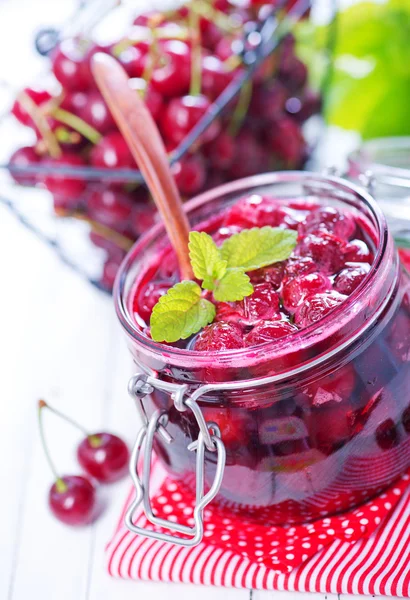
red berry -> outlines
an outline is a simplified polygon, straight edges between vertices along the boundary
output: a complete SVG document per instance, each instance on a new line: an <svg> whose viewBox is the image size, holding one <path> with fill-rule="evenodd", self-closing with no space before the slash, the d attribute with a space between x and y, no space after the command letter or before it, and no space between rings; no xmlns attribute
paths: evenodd
<svg viewBox="0 0 410 600"><path fill-rule="evenodd" d="M85 167L86 163L83 158L77 154L66 152L59 158L54 159L48 158L43 164L50 167L50 174L46 175L43 180L46 187L52 194L63 202L67 200L70 204L78 200L85 191L87 183L85 178L78 178L78 176L70 176L66 174L59 174L54 171L60 167Z"/></svg>
<svg viewBox="0 0 410 600"><path fill-rule="evenodd" d="M85 97L85 102L82 106L78 106L77 113L79 117L93 127L103 135L116 127L115 122L103 97L97 90L91 90ZM76 92L76 98L80 103L81 92Z"/></svg>
<svg viewBox="0 0 410 600"><path fill-rule="evenodd" d="M137 46L130 46L122 51L117 57L117 59L121 64L124 68L130 78L138 78L142 76L144 72L146 64L147 58L147 54L146 49L142 46L135 45Z"/></svg>
<svg viewBox="0 0 410 600"><path fill-rule="evenodd" d="M128 227L133 208L132 197L128 194L119 190L104 189L96 189L91 192L88 199L87 207L91 218L100 223L118 231L125 231Z"/></svg>
<svg viewBox="0 0 410 600"><path fill-rule="evenodd" d="M81 476L64 476L55 483L51 488L49 494L49 506L55 517L64 523L70 525L85 525L93 521L96 516L96 509L97 501L96 490L89 480Z"/></svg>
<svg viewBox="0 0 410 600"><path fill-rule="evenodd" d="M192 349L196 351L207 352L211 352L243 348L243 340L241 328L237 325L223 322L216 322L206 327L199 333L195 339Z"/></svg>
<svg viewBox="0 0 410 600"><path fill-rule="evenodd" d="M235 139L225 131L222 131L216 138L209 143L205 149L206 155L213 167L217 169L224 170L230 167L235 157Z"/></svg>
<svg viewBox="0 0 410 600"><path fill-rule="evenodd" d="M37 107L41 107L41 105L49 101L52 97L48 91L40 89L30 88L24 88L23 93L31 99ZM11 111L13 115L17 118L20 123L27 126L32 126L33 124L32 118L23 106L21 102L17 99L14 103Z"/></svg>
<svg viewBox="0 0 410 600"><path fill-rule="evenodd" d="M206 169L203 157L200 154L196 153L191 155L186 155L172 165L172 172L174 176L176 184L181 193L185 195L190 196L200 191L206 183Z"/></svg>
<svg viewBox="0 0 410 600"><path fill-rule="evenodd" d="M93 148L90 155L91 164L96 167L107 168L136 168L136 164L130 151L128 146L120 132L114 131L104 136Z"/></svg>
<svg viewBox="0 0 410 600"><path fill-rule="evenodd" d="M332 207L321 207L311 211L306 218L304 222L299 225L299 233L302 235L313 233L315 234L321 232L333 234L343 240L348 241L354 233L356 229L356 224L352 216L344 213Z"/></svg>
<svg viewBox="0 0 410 600"><path fill-rule="evenodd" d="M17 167L24 168L28 166L34 166L40 162L40 157L36 152L34 147L30 146L26 146L18 149L13 153L9 159L9 170L14 180L21 185L34 185L37 180L36 173L26 173L14 171L12 167Z"/></svg>
<svg viewBox="0 0 410 600"><path fill-rule="evenodd" d="M235 73L231 71L227 71L222 61L215 56L204 56L202 64L202 89L204 94L212 100L216 100L231 81Z"/></svg>
<svg viewBox="0 0 410 600"><path fill-rule="evenodd" d="M362 265L358 264L357 266L350 266L342 270L336 277L334 281L334 289L340 293L347 296L351 294L362 282L365 278L369 270L367 263L363 263Z"/></svg>
<svg viewBox="0 0 410 600"><path fill-rule="evenodd" d="M189 88L190 80L190 72L191 56L189 46L184 42L177 40L165 41L162 47L162 59L159 67L154 69L151 79L151 85L163 96L170 97L179 96L187 93Z"/></svg>
<svg viewBox="0 0 410 600"><path fill-rule="evenodd" d="M285 269L285 262L281 262L269 267L267 267L250 272L249 275L252 284L263 283L269 283L273 289L277 290L281 285L284 277Z"/></svg>
<svg viewBox="0 0 410 600"><path fill-rule="evenodd" d="M265 147L256 139L255 135L248 131L241 131L236 138L236 151L234 159L229 171L230 176L234 178L240 178L250 176L264 171L268 169L269 161L268 153Z"/></svg>
<svg viewBox="0 0 410 600"><path fill-rule="evenodd" d="M302 328L307 327L319 321L326 316L346 299L346 296L334 291L307 296L302 305L297 308L295 315L295 324Z"/></svg>
<svg viewBox="0 0 410 600"><path fill-rule="evenodd" d="M317 269L315 261L311 257L306 257L292 256L286 261L285 268L285 278L291 278L300 275L304 275L316 272Z"/></svg>
<svg viewBox="0 0 410 600"><path fill-rule="evenodd" d="M149 323L152 311L154 307L157 303L160 297L167 293L172 284L164 282L150 282L140 290L138 292L134 299L133 308L134 313L140 316L147 325Z"/></svg>
<svg viewBox="0 0 410 600"><path fill-rule="evenodd" d="M86 57L86 53L81 47L79 43L72 39L68 39L61 42L57 48L53 52L51 57L52 61L52 69L56 78L61 84L65 90L72 91L85 91L92 85L92 79L89 64Z"/></svg>
<svg viewBox="0 0 410 600"><path fill-rule="evenodd" d="M388 418L379 425L376 430L376 441L379 447L383 450L389 450L398 444L399 440L397 429L394 422L391 418Z"/></svg>
<svg viewBox="0 0 410 600"><path fill-rule="evenodd" d="M373 256L368 246L364 241L359 239L352 240L347 246L345 253L345 258L347 262L363 263L367 263L371 264L373 260Z"/></svg>
<svg viewBox="0 0 410 600"><path fill-rule="evenodd" d="M147 205L141 204L139 205L135 205L133 209L130 225L130 228L134 235L137 237L141 235L147 231L154 225L156 221L157 213L154 206L149 204Z"/></svg>
<svg viewBox="0 0 410 600"><path fill-rule="evenodd" d="M247 325L254 325L260 320L273 320L280 317L279 295L278 294L269 283L262 283L254 286L254 291L252 295L244 298L238 305L239 310L242 315L241 322Z"/></svg>
<svg viewBox="0 0 410 600"><path fill-rule="evenodd" d="M153 118L153 119L157 121L162 113L164 103L161 95L149 84L147 89L147 84L145 80L141 78L134 78L129 80L130 87L138 93L144 90L144 101Z"/></svg>
<svg viewBox="0 0 410 600"><path fill-rule="evenodd" d="M88 436L80 443L77 449L77 457L80 464L87 474L101 482L108 483L116 481L124 476L128 467L129 453L127 445L118 436L108 433L97 433Z"/></svg>
<svg viewBox="0 0 410 600"><path fill-rule="evenodd" d="M204 115L208 110L211 104L209 100L203 95L193 96L188 95L178 98L172 98L163 113L161 120L161 131L167 139L176 144L180 144L192 129ZM207 142L213 139L218 135L220 127L218 121L213 121L209 128L202 134L201 138L203 142Z"/></svg>
<svg viewBox="0 0 410 600"><path fill-rule="evenodd" d="M104 264L102 276L100 282L101 286L107 290L111 291L114 285L115 280L117 273L122 261L124 256L121 251L116 248L116 252L114 252L113 256L108 258Z"/></svg>
<svg viewBox="0 0 410 600"><path fill-rule="evenodd" d="M309 234L299 243L299 251L302 256L310 256L316 263L318 269L329 275L339 272L343 267L345 263L345 255L346 243L339 238L331 234L319 232L316 234Z"/></svg>
<svg viewBox="0 0 410 600"><path fill-rule="evenodd" d="M244 228L261 227L268 225L274 227L283 226L287 228L294 228L297 223L286 208L281 205L270 198L254 194L236 203L228 212L224 220L224 226L236 225Z"/></svg>
<svg viewBox="0 0 410 600"><path fill-rule="evenodd" d="M284 162L286 166L290 166L295 167L301 165L305 156L306 150L306 144L300 126L293 120L289 117L283 117L270 125L271 129L269 133L269 144L272 151L278 159Z"/></svg>
<svg viewBox="0 0 410 600"><path fill-rule="evenodd" d="M326 454L330 454L346 442L351 436L353 432L352 423L352 412L346 408L346 404L332 401L323 406L314 408L311 411L305 418L309 433L309 438L314 446Z"/></svg>
<svg viewBox="0 0 410 600"><path fill-rule="evenodd" d="M284 109L287 97L287 93L284 87L277 80L276 82L270 83L269 86L257 86L253 92L250 107L250 114L259 119L270 120L275 120L280 117Z"/></svg>
<svg viewBox="0 0 410 600"><path fill-rule="evenodd" d="M276 320L278 321L263 321L257 324L244 338L245 346L254 346L282 338L298 331L298 328L287 321Z"/></svg>
<svg viewBox="0 0 410 600"><path fill-rule="evenodd" d="M303 393L307 401L307 406L321 407L328 404L346 402L351 399L356 383L356 378L354 368L349 365L337 370L332 374L320 379L306 388Z"/></svg>
<svg viewBox="0 0 410 600"><path fill-rule="evenodd" d="M292 314L307 296L317 293L324 292L331 289L331 282L328 277L320 273L312 273L310 274L303 275L291 279L284 284L282 292L282 300L284 308Z"/></svg>
<svg viewBox="0 0 410 600"><path fill-rule="evenodd" d="M251 436L255 429L255 425L251 418L242 410L229 409L225 407L221 408L217 407L203 407L204 416L207 423L215 423L219 428L222 440L226 446L231 447L237 445L243 445Z"/></svg>

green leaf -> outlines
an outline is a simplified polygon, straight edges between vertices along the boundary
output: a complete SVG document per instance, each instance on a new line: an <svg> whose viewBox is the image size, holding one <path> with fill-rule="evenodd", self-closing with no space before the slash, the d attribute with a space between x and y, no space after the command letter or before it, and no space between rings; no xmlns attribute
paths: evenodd
<svg viewBox="0 0 410 600"><path fill-rule="evenodd" d="M175 285L163 296L159 300L155 306L152 313L150 323L152 340L159 342L166 342L170 343L178 341L180 339L186 339L213 321L215 314L215 307L213 303L201 297L201 289L197 283L190 281L184 281Z"/></svg>
<svg viewBox="0 0 410 600"><path fill-rule="evenodd" d="M225 302L241 301L243 298L252 294L254 290L249 278L241 268L233 268L227 270L227 271L221 280L216 283L214 291L214 296L215 300Z"/></svg>
<svg viewBox="0 0 410 600"><path fill-rule="evenodd" d="M220 251L211 236L204 232L198 232L194 231L189 233L189 254L192 267L196 278L204 281L204 288L213 290L213 287L206 287L205 285L211 285L210 280L222 278L226 270L226 262L221 259Z"/></svg>
<svg viewBox="0 0 410 600"><path fill-rule="evenodd" d="M296 245L297 237L297 232L292 230L277 228L267 226L262 228L254 228L246 230L232 236L224 242L220 250L223 259L227 261L228 268L240 268L245 271L252 271L275 263L287 259L291 254Z"/></svg>

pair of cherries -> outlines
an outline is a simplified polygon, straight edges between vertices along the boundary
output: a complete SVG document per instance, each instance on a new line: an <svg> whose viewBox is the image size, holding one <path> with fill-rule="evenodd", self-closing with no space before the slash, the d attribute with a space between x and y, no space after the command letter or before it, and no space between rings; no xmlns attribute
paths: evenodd
<svg viewBox="0 0 410 600"><path fill-rule="evenodd" d="M49 405L43 399L38 402L38 413L41 439L47 459L51 469L55 476L55 481L49 490L48 501L50 509L56 518L66 524L76 526L88 524L95 520L99 513L99 507L97 489L95 482L104 484L114 482L122 478L127 471L129 456L129 449L123 440L114 434L103 432L91 434L87 433L82 426ZM85 436L77 448L77 459L85 475L58 475L51 458L45 441L42 416L45 408L78 428Z"/></svg>

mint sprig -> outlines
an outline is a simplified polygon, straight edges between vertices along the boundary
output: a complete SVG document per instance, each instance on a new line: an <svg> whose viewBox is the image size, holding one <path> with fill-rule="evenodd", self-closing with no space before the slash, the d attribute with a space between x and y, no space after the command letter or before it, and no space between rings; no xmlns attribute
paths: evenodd
<svg viewBox="0 0 410 600"><path fill-rule="evenodd" d="M201 297L201 289L199 285L192 281L183 281L170 288L166 294L162 296L154 307L151 317L151 335L154 341L176 342L180 339L186 339L213 321L215 314L215 305L211 302Z"/></svg>
<svg viewBox="0 0 410 600"><path fill-rule="evenodd" d="M218 248L211 236L204 232L191 232L189 236L189 255L195 277L202 282L202 289L212 291L214 300L220 302L230 302L239 301L253 293L254 289L246 273L286 259L290 256L296 244L298 234L294 231L266 226L243 231L230 237ZM202 297L201 287L194 281L184 281L173 286L158 302L153 309L150 322L152 340L160 342L165 341L170 343L189 337L214 320L216 311L215 306L212 302Z"/></svg>

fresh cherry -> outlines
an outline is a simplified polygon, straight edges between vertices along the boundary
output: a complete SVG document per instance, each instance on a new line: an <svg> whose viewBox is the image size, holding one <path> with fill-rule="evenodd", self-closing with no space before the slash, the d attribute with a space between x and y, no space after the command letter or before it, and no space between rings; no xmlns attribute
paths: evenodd
<svg viewBox="0 0 410 600"><path fill-rule="evenodd" d="M266 148L262 143L257 140L255 135L249 131L242 130L236 137L236 151L234 159L229 169L229 173L232 178L240 178L250 176L264 171L268 169L269 161L268 153Z"/></svg>
<svg viewBox="0 0 410 600"><path fill-rule="evenodd" d="M120 132L114 131L104 136L92 149L90 157L91 163L93 166L101 168L136 168L136 165L128 146Z"/></svg>
<svg viewBox="0 0 410 600"><path fill-rule="evenodd" d="M341 304L347 297L335 291L328 292L320 293L310 296L308 296L295 312L295 324L302 328L305 328L319 321L329 314L332 310Z"/></svg>
<svg viewBox="0 0 410 600"><path fill-rule="evenodd" d="M87 474L101 482L106 483L110 483L118 480L124 476L128 469L129 451L127 445L118 436L108 433L103 433L90 434L80 443L77 449L77 457L80 464Z"/></svg>
<svg viewBox="0 0 410 600"><path fill-rule="evenodd" d="M227 70L221 60L215 56L204 56L202 64L202 89L204 94L212 100L216 100L231 81L234 75L234 73Z"/></svg>
<svg viewBox="0 0 410 600"><path fill-rule="evenodd" d="M34 147L30 146L18 148L12 155L9 160L9 170L14 180L21 185L33 185L37 182L37 177L35 173L25 173L14 170L14 167L24 168L28 166L34 166L39 163L41 159Z"/></svg>
<svg viewBox="0 0 410 600"><path fill-rule="evenodd" d="M92 219L117 231L122 232L128 228L130 219L133 209L133 204L132 197L125 192L104 187L92 190L88 197L87 206L89 215Z"/></svg>
<svg viewBox="0 0 410 600"><path fill-rule="evenodd" d="M116 127L115 122L101 94L96 90L91 90L86 96L86 100L82 106L78 106L77 111L78 116L102 134L106 134ZM79 91L76 95L79 101L80 92Z"/></svg>
<svg viewBox="0 0 410 600"><path fill-rule="evenodd" d="M53 52L51 56L53 72L56 78L61 84L65 90L72 91L86 91L92 84L92 80L89 65L86 56L86 52L80 47L80 43L72 39L67 39L62 41L59 45Z"/></svg>
<svg viewBox="0 0 410 600"><path fill-rule="evenodd" d="M88 479L82 476L71 475L62 477L58 475L51 459L45 439L43 423L43 412L45 408L51 408L41 399L38 404L38 421L41 440L46 458L50 468L55 477L55 481L50 489L48 499L50 508L57 519L69 525L84 525L92 522L97 515L97 496L96 489ZM58 411L51 409L58 414Z"/></svg>
<svg viewBox="0 0 410 600"><path fill-rule="evenodd" d="M146 48L142 45L136 45L134 46L130 46L122 51L117 57L118 60L131 78L140 78L143 74L146 66L147 58L147 53Z"/></svg>
<svg viewBox="0 0 410 600"><path fill-rule="evenodd" d="M270 147L275 156L284 163L288 167L296 167L301 165L305 156L306 150L306 144L302 132L298 123L289 117L283 117L273 122L268 136Z"/></svg>
<svg viewBox="0 0 410 600"><path fill-rule="evenodd" d="M21 92L25 95L38 107L40 107L51 99L51 95L48 91L40 89L32 88L24 88ZM24 107L23 104L18 97L16 101L15 101L11 110L12 114L17 118L20 123L27 126L32 126L33 124L31 116Z"/></svg>
<svg viewBox="0 0 410 600"><path fill-rule="evenodd" d="M100 281L100 285L106 290L111 291L114 285L115 280L117 273L122 261L124 255L116 247L113 255L108 257L104 264L103 271Z"/></svg>
<svg viewBox="0 0 410 600"><path fill-rule="evenodd" d="M223 170L227 169L231 166L235 156L235 139L226 131L221 131L218 136L207 145L205 149L206 156L214 168Z"/></svg>
<svg viewBox="0 0 410 600"><path fill-rule="evenodd" d="M181 193L187 196L190 196L196 193L202 188L205 183L206 177L206 167L203 157L198 153L190 155L186 155L172 165L172 172L177 186Z"/></svg>
<svg viewBox="0 0 410 600"><path fill-rule="evenodd" d="M95 489L91 482L86 478L82 476L75 476L71 475L58 478L49 491L49 506L55 517L67 525L76 526L86 525L92 522L97 516L97 494Z"/></svg>
<svg viewBox="0 0 410 600"><path fill-rule="evenodd" d="M162 52L160 65L154 69L151 80L151 84L162 96L169 97L179 96L187 93L189 88L191 74L190 70L191 66L191 55L189 46L184 42L177 40L171 40L165 42L162 46Z"/></svg>
<svg viewBox="0 0 410 600"><path fill-rule="evenodd" d="M132 232L136 237L138 237L150 229L154 225L156 221L157 213L154 206L150 204L139 204L133 206L131 221L129 224Z"/></svg>
<svg viewBox="0 0 410 600"><path fill-rule="evenodd" d="M87 184L86 179L76 176L64 173L58 174L58 168L64 167L71 168L86 167L86 162L80 155L70 152L64 152L60 158L50 158L44 161L43 164L50 167L50 174L43 176L44 184L51 193L62 202L62 209L66 202L69 207L73 202L75 204L85 191Z"/></svg>
<svg viewBox="0 0 410 600"><path fill-rule="evenodd" d="M265 119L269 121L275 121L280 117L284 110L287 97L287 93L285 88L279 81L270 83L269 86L257 86L252 95L250 107L250 114L259 119Z"/></svg>
<svg viewBox="0 0 410 600"><path fill-rule="evenodd" d="M144 101L154 120L158 121L162 113L163 108L164 104L162 96L149 84L147 88L147 84L145 80L141 78L131 78L129 82L130 87L138 93L144 92Z"/></svg>
<svg viewBox="0 0 410 600"><path fill-rule="evenodd" d="M211 102L203 95L194 96L189 95L171 99L164 111L161 120L161 130L166 139L176 144L180 144L184 140L187 135L209 109ZM207 130L202 134L201 138L203 142L207 142L213 139L218 135L220 128L218 120L214 120Z"/></svg>

